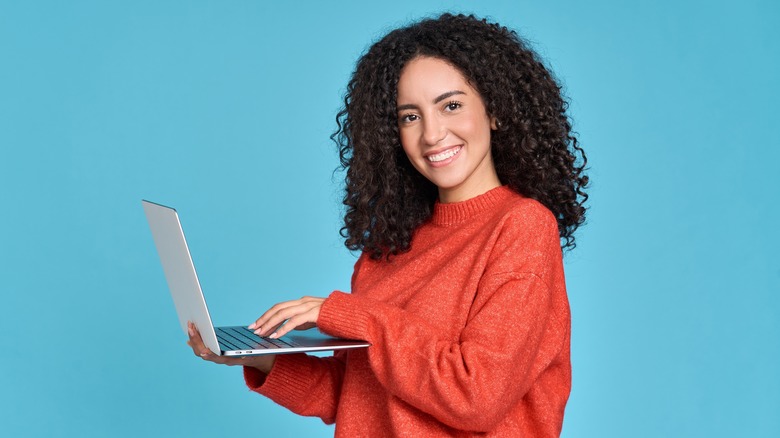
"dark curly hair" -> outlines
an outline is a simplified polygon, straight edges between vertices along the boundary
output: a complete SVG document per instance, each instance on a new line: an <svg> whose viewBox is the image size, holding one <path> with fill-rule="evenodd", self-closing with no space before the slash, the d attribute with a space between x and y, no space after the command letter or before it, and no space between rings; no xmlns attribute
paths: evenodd
<svg viewBox="0 0 780 438"><path fill-rule="evenodd" d="M341 169L346 171L346 191L343 201L347 208L341 233L348 249L368 252L375 259L408 251L415 230L430 218L437 195L437 187L415 170L400 145L396 104L399 76L405 65L419 55L441 59L457 68L482 97L488 113L501 123L491 136L492 156L500 181L521 195L538 200L556 216L563 249L573 249L575 245L573 233L584 221L587 178L584 171L587 160L573 132L566 111L568 104L561 95L561 88L535 52L512 30L473 16L444 14L437 18L429 18L391 32L372 46L359 60L347 88L343 108L337 115L338 129L331 137L339 147Z"/></svg>

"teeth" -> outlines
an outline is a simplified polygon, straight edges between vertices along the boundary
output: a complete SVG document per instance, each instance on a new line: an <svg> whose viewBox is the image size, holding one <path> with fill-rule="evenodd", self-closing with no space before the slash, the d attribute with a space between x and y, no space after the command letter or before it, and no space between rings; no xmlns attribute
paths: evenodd
<svg viewBox="0 0 780 438"><path fill-rule="evenodd" d="M459 146L458 148L454 148L443 152L439 154L433 155L426 158L432 162L438 162L443 161L454 156L459 152L461 148Z"/></svg>

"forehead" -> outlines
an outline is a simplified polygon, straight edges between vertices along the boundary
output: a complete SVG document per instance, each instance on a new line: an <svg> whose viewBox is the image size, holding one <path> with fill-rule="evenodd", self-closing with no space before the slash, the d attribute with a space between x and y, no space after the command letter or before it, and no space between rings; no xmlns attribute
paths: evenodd
<svg viewBox="0 0 780 438"><path fill-rule="evenodd" d="M399 101L403 99L434 97L444 92L459 90L470 94L475 92L459 69L447 62L438 58L428 57L417 57L407 63L401 71L398 84L398 97Z"/></svg>

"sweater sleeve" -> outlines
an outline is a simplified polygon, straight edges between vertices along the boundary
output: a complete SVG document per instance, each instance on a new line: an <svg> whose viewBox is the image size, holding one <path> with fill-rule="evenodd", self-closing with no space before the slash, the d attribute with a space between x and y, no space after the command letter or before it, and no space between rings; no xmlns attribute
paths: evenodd
<svg viewBox="0 0 780 438"><path fill-rule="evenodd" d="M254 368L244 367L244 376L246 384L251 390L268 397L278 404L287 408L299 415L320 417L326 424L332 424L335 420L345 366L345 356L343 351L338 351L331 357L320 358L303 354L290 354L277 356L275 363L269 374L265 374Z"/></svg>
<svg viewBox="0 0 780 438"><path fill-rule="evenodd" d="M327 424L334 424L346 366L347 351L334 351L333 357L322 358L303 354L278 355L270 373L266 374L254 368L244 366L244 378L249 389L267 397L298 415L319 417ZM351 280L352 285L356 279L354 271Z"/></svg>
<svg viewBox="0 0 780 438"><path fill-rule="evenodd" d="M555 274L562 263L557 230L553 217L553 223L530 232L517 233L523 228L508 224L493 249L492 259L480 282L468 321L456 340L446 338L419 315L386 303L374 301L365 297L336 291L323 304L318 322L319 328L330 335L367 340L373 345L367 349L370 365L383 386L399 398L450 426L461 430L488 431L493 429L528 391L540 375L555 359L563 347L569 325L553 320L555 303L555 289L565 287ZM551 332L555 335L543 342L543 337Z"/></svg>

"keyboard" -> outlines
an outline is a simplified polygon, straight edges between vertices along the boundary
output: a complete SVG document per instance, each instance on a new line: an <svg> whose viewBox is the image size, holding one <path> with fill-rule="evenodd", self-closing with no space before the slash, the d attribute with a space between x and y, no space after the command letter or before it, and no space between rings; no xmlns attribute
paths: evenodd
<svg viewBox="0 0 780 438"><path fill-rule="evenodd" d="M216 327L215 329L218 340L223 351L245 350L255 350L272 349L300 347L300 345L289 339L285 340L279 339L272 339L265 337L261 337L255 334L250 330L242 326L235 326L233 327Z"/></svg>

